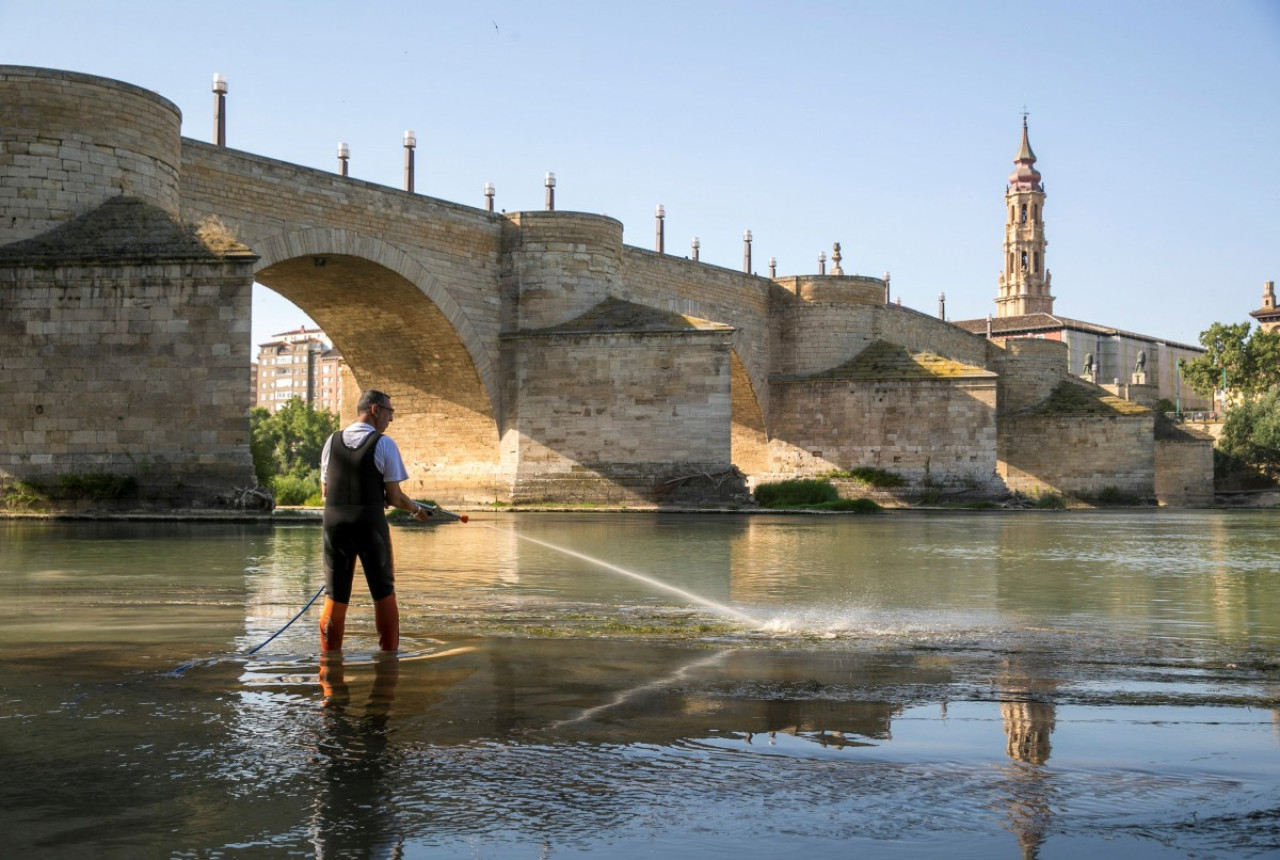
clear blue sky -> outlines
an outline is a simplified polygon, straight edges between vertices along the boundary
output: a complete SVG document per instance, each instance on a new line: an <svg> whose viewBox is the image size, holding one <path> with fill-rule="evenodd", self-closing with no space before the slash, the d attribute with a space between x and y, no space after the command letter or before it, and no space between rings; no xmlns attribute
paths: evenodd
<svg viewBox="0 0 1280 860"><path fill-rule="evenodd" d="M738 0L379 2L95 2L0 0L5 63L66 69L120 79L157 91L181 106L185 136L210 140L213 72L229 78L229 145L302 165L334 169L337 142L350 144L352 176L397 187L401 183L403 130L417 131L417 192L480 207L484 182L495 182L499 209L541 209L544 173L557 173L557 208L606 213L624 222L626 243L652 248L655 204L666 206L667 251L684 254L696 234L704 261L738 269L744 229L752 229L757 272L776 256L780 275L817 272L817 255L841 241L846 273L892 274L895 292L908 305L933 314L944 291L950 319L977 318L993 311L1003 234L1003 191L1017 148L1024 105L1048 196L1044 213L1058 314L1192 344L1212 321L1243 321L1260 305L1263 282L1280 274L1280 0L1168 0L781 2ZM305 321L302 312L260 287L255 298L254 342Z"/></svg>

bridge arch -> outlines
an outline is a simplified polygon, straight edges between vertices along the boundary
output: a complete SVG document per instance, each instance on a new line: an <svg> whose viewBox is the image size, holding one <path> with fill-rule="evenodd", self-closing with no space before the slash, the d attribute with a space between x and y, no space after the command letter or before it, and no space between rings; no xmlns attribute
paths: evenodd
<svg viewBox="0 0 1280 860"><path fill-rule="evenodd" d="M377 388L392 395L397 416L390 432L400 445L411 475L406 489L413 495L441 496L457 502L464 486L467 502L499 495L499 390L494 380L495 364L468 318L436 277L408 253L380 239L341 228L311 228L278 233L254 241L252 250L260 256L254 279L299 306L325 331L342 353L358 389ZM355 397L348 397L342 418L350 419ZM260 376L272 369L259 367Z"/></svg>

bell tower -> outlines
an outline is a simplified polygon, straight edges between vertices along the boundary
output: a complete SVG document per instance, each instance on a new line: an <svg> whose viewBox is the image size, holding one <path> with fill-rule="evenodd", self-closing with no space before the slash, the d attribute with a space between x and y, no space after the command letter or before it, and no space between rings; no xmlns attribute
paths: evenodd
<svg viewBox="0 0 1280 860"><path fill-rule="evenodd" d="M1050 275L1045 264L1045 250L1047 243L1044 235L1043 206L1045 195L1040 173L1034 168L1036 158L1029 143L1026 112L1023 112L1021 146L1014 160L1015 168L1010 175L1005 196L1007 215L1004 244L1004 267L999 279L996 317L1010 317L1036 313L1052 313L1054 299L1050 292Z"/></svg>

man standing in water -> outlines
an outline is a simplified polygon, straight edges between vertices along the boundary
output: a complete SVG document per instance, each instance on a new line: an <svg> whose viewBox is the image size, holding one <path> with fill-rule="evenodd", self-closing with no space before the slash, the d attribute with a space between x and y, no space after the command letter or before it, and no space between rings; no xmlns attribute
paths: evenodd
<svg viewBox="0 0 1280 860"><path fill-rule="evenodd" d="M391 543L384 508L389 505L405 511L421 522L432 513L404 494L399 483L409 477L396 444L385 432L394 416L389 395L371 388L363 392L357 404L358 420L329 438L322 451L320 468L324 503L323 561L326 580L326 596L320 622L320 643L322 652L341 651L347 611L353 584L355 561L359 558L374 603L375 621L381 650L395 652L399 646L399 614L394 589L394 569Z"/></svg>

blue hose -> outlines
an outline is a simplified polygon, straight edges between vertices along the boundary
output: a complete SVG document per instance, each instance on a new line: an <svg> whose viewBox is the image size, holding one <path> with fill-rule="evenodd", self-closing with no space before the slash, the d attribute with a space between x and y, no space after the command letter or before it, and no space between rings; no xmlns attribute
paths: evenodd
<svg viewBox="0 0 1280 860"><path fill-rule="evenodd" d="M251 650L246 652L246 656L251 656L271 642L287 629L302 616L321 595L325 589L322 585L320 588L300 611L273 635Z"/></svg>
<svg viewBox="0 0 1280 860"><path fill-rule="evenodd" d="M322 585L301 610L273 635L251 650L245 653L245 656L252 656L276 638L301 617L321 595L325 591ZM210 661L204 660L193 660L180 665L166 675L170 677L180 677L189 669Z"/></svg>

